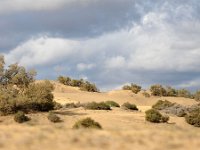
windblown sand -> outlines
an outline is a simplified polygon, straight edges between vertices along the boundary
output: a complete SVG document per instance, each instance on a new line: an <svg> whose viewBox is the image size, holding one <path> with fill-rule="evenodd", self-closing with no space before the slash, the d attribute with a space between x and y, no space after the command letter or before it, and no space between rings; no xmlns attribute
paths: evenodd
<svg viewBox="0 0 200 150"><path fill-rule="evenodd" d="M120 104L127 102L135 103L141 111L137 112L131 111L126 111L119 108L115 108L111 111L103 111L85 110L84 108L70 109L65 109L57 111L56 112L63 122L55 124L48 121L47 117L47 113L28 114L33 119L25 124L19 124L15 123L12 116L0 116L0 149L5 150L77 150L90 150L94 149L98 150L102 149L115 150L121 149L122 150L172 150L198 150L200 146L200 129L187 124L183 118L179 118L174 116L170 116L170 120L168 124L154 124L145 121L145 110L149 109L155 103L160 99L164 99L184 105L192 105L196 103L194 100L182 98L160 98L156 97L146 98L140 93L136 95L129 91L113 91L106 93L92 93L80 91L78 88L68 87L52 81L56 87L54 92L55 100L58 102L63 104L71 102L82 102L80 103L95 101L97 102L111 100L118 102ZM76 130L72 129L73 124L78 120L86 117L90 117L102 124L103 130Z"/></svg>

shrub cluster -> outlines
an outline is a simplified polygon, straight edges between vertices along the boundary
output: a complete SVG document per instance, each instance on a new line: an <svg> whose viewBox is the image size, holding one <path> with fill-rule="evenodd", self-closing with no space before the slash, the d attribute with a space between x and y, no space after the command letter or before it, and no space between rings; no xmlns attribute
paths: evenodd
<svg viewBox="0 0 200 150"><path fill-rule="evenodd" d="M86 81L82 79L78 80L76 79L72 79L69 77L59 76L58 79L59 82L63 84L68 86L79 87L80 89L81 90L91 92L99 92L99 90L96 86L96 85L91 83L88 81Z"/></svg>
<svg viewBox="0 0 200 150"><path fill-rule="evenodd" d="M151 95L145 91L141 94L145 97L148 98L152 97L151 96Z"/></svg>
<svg viewBox="0 0 200 150"><path fill-rule="evenodd" d="M119 107L121 106L117 103L113 101L106 101L105 103L111 107Z"/></svg>
<svg viewBox="0 0 200 150"><path fill-rule="evenodd" d="M130 90L134 93L136 94L141 91L141 89L142 87L136 84L131 83L131 85L126 85L121 88L124 90Z"/></svg>
<svg viewBox="0 0 200 150"><path fill-rule="evenodd" d="M48 81L38 83L34 83L34 78L36 74L35 71L27 71L24 67L17 65L19 64L14 64L10 65L6 70L4 67L4 60L3 56L0 56L0 114L3 115L13 114L19 111L29 112L32 111L45 111L52 110L54 107L53 96L52 92L54 88L52 84Z"/></svg>
<svg viewBox="0 0 200 150"><path fill-rule="evenodd" d="M25 114L24 112L20 111L18 112L14 115L14 120L19 123L21 123L26 122L30 120Z"/></svg>
<svg viewBox="0 0 200 150"><path fill-rule="evenodd" d="M136 110L137 112L138 109L136 105L134 104L132 104L128 102L124 103L121 107L124 109L129 110Z"/></svg>
<svg viewBox="0 0 200 150"><path fill-rule="evenodd" d="M164 122L162 123L168 122L169 118L169 116L163 115L158 111L154 109L149 109L151 110L148 110L145 112L146 116L145 117L147 121L155 123L159 123Z"/></svg>
<svg viewBox="0 0 200 150"><path fill-rule="evenodd" d="M88 117L88 118L83 119L76 122L73 127L75 129L85 128L90 129L102 129L101 125L99 123Z"/></svg>
<svg viewBox="0 0 200 150"><path fill-rule="evenodd" d="M104 102L98 102L100 103L95 102L91 102L84 105L85 110L86 109L95 110L111 110L111 107L107 104Z"/></svg>
<svg viewBox="0 0 200 150"><path fill-rule="evenodd" d="M177 90L169 86L165 87L162 86L162 85L156 84L158 85L152 85L150 88L151 94L154 96L166 96L175 97L179 97L192 98L193 100L194 96L190 91L189 91L185 89L181 89Z"/></svg>

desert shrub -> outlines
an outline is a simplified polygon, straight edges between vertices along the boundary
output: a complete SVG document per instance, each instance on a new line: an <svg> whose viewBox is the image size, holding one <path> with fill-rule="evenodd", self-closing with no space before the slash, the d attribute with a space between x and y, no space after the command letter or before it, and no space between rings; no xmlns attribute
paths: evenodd
<svg viewBox="0 0 200 150"><path fill-rule="evenodd" d="M145 97L148 98L150 98L150 94L145 91L141 94Z"/></svg>
<svg viewBox="0 0 200 150"><path fill-rule="evenodd" d="M148 110L145 112L146 116L145 117L147 121L155 123L160 123L162 118L162 114L158 111L154 109L149 109L151 110Z"/></svg>
<svg viewBox="0 0 200 150"><path fill-rule="evenodd" d="M167 94L165 88L164 89L162 85L152 85L150 88L151 94L154 96L166 96Z"/></svg>
<svg viewBox="0 0 200 150"><path fill-rule="evenodd" d="M131 88L132 92L136 94L141 91L141 86L135 84L131 84Z"/></svg>
<svg viewBox="0 0 200 150"><path fill-rule="evenodd" d="M162 101L164 100L159 100L157 103L152 106L153 109L160 110L167 109L165 108L171 107L175 104L171 102L166 100Z"/></svg>
<svg viewBox="0 0 200 150"><path fill-rule="evenodd" d="M81 85L80 90L84 91L93 92L99 92L99 91L95 84L91 84L91 83L87 81Z"/></svg>
<svg viewBox="0 0 200 150"><path fill-rule="evenodd" d="M30 120L25 114L24 112L21 111L17 112L14 116L14 120L19 123L22 123Z"/></svg>
<svg viewBox="0 0 200 150"><path fill-rule="evenodd" d="M111 107L104 102L98 102L100 103L95 102L91 102L84 105L86 106L83 106L87 109L96 110L111 110Z"/></svg>
<svg viewBox="0 0 200 150"><path fill-rule="evenodd" d="M200 127L200 109L195 109L197 110L194 110L189 113L185 116L185 119L187 123L192 125L196 127Z"/></svg>
<svg viewBox="0 0 200 150"><path fill-rule="evenodd" d="M178 97L192 98L194 98L194 97L191 93L191 92L185 89L182 89L178 90L178 94L177 92Z"/></svg>
<svg viewBox="0 0 200 150"><path fill-rule="evenodd" d="M162 123L165 123L169 121L169 116L167 115L162 115L161 120Z"/></svg>
<svg viewBox="0 0 200 150"><path fill-rule="evenodd" d="M58 110L62 108L63 108L62 104L59 103L54 101L53 104L54 104L54 108L52 109L57 110Z"/></svg>
<svg viewBox="0 0 200 150"><path fill-rule="evenodd" d="M76 108L81 107L81 104L79 103L67 103L66 105L65 103L65 108Z"/></svg>
<svg viewBox="0 0 200 150"><path fill-rule="evenodd" d="M131 90L131 86L127 85L125 85L121 88L124 90Z"/></svg>
<svg viewBox="0 0 200 150"><path fill-rule="evenodd" d="M169 86L168 86L164 89L166 89L166 96L175 97L177 97L178 94L176 89L173 88Z"/></svg>
<svg viewBox="0 0 200 150"><path fill-rule="evenodd" d="M81 90L91 92L99 92L99 90L96 86L96 85L91 83L88 81L86 81L82 79L78 80L79 79L72 79L68 77L60 76L59 76L57 80L61 83L68 86L79 87L80 89Z"/></svg>
<svg viewBox="0 0 200 150"><path fill-rule="evenodd" d="M200 91L197 91L194 96L194 97L196 101L200 101Z"/></svg>
<svg viewBox="0 0 200 150"><path fill-rule="evenodd" d="M71 84L71 78L69 77L59 76L57 79L59 82L65 85L66 85L70 86Z"/></svg>
<svg viewBox="0 0 200 150"><path fill-rule="evenodd" d="M105 103L111 107L119 107L121 106L117 103L113 101L106 101Z"/></svg>
<svg viewBox="0 0 200 150"><path fill-rule="evenodd" d="M75 129L85 128L92 129L102 129L101 125L97 122L90 118L86 118L81 120L80 120L75 123L73 127Z"/></svg>
<svg viewBox="0 0 200 150"><path fill-rule="evenodd" d="M121 88L124 90L130 90L134 93L136 94L141 91L141 86L140 86L136 84L131 83L130 87L129 85L126 85Z"/></svg>
<svg viewBox="0 0 200 150"><path fill-rule="evenodd" d="M60 117L59 117L55 114L51 112L50 112L47 117L49 121L53 122L54 123L60 122L61 121Z"/></svg>
<svg viewBox="0 0 200 150"><path fill-rule="evenodd" d="M132 104L128 102L124 103L121 107L124 109L129 110L136 110L137 112L138 109L136 105L134 104Z"/></svg>

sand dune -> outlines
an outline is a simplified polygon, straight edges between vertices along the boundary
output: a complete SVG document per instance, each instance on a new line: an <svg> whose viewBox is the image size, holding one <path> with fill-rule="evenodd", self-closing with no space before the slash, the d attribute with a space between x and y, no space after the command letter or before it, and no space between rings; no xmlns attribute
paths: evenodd
<svg viewBox="0 0 200 150"><path fill-rule="evenodd" d="M179 118L172 115L168 124L153 124L145 121L145 116L144 111L148 109L159 99L164 99L184 105L191 105L197 103L193 100L184 98L174 98L170 97L164 98L153 97L149 98L145 98L141 93L135 94L129 91L116 90L105 93L92 93L81 91L77 88L65 86L54 81L51 82L55 85L54 97L56 101L63 104L71 102L83 102L113 100L121 104L128 101L129 102L137 104L140 110L139 112L126 111L119 108L115 108L111 111L105 111L85 110L84 108L70 109L65 109L56 111L63 121L63 122L56 124L50 123L47 119L47 113L28 114L33 119L29 122L24 124L18 124L14 122L12 116L0 117L0 149L9 150L56 150L67 150L65 149L75 150L79 149L88 150L96 149L97 150L103 149L114 150L120 149L121 150L131 150L135 149L140 150L167 150L171 149L184 150L184 149L191 150L197 150L200 146L199 137L200 139L200 129L189 125L185 122L184 118ZM72 127L75 122L80 119L86 117L90 117L102 124L103 130L73 130Z"/></svg>

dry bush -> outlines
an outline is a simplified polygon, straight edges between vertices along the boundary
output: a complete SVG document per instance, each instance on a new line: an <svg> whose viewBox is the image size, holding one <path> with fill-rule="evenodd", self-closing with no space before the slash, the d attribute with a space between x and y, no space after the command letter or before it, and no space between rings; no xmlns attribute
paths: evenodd
<svg viewBox="0 0 200 150"><path fill-rule="evenodd" d="M152 106L152 108L158 110L162 110L173 106L175 104L171 102L166 100L162 101L164 100L159 100L157 103Z"/></svg>
<svg viewBox="0 0 200 150"><path fill-rule="evenodd" d="M152 97L151 96L151 95L145 91L141 94L145 97L148 98Z"/></svg>
<svg viewBox="0 0 200 150"><path fill-rule="evenodd" d="M106 101L105 103L111 107L119 107L121 106L117 103L113 101Z"/></svg>
<svg viewBox="0 0 200 150"><path fill-rule="evenodd" d="M126 110L134 110L138 111L138 109L136 105L134 104L132 104L128 102L127 102L125 103L121 106L121 107Z"/></svg>
<svg viewBox="0 0 200 150"><path fill-rule="evenodd" d="M200 101L200 91L197 91L194 96L194 97L196 101Z"/></svg>
<svg viewBox="0 0 200 150"><path fill-rule="evenodd" d="M102 129L101 125L97 122L90 118L86 118L81 120L80 120L75 123L73 127L75 129L85 128L90 129Z"/></svg>
<svg viewBox="0 0 200 150"><path fill-rule="evenodd" d="M168 86L165 88L166 92L166 96L173 97L177 97L178 93L177 90L169 86Z"/></svg>
<svg viewBox="0 0 200 150"><path fill-rule="evenodd" d="M178 91L177 97L178 96L179 97L192 98L193 100L194 96L192 93L191 95L191 92L185 89L181 89L179 90Z"/></svg>
<svg viewBox="0 0 200 150"><path fill-rule="evenodd" d="M145 117L147 121L155 123L160 123L162 120L162 114L158 111L154 109L149 109L151 110L148 110L145 112L146 116Z"/></svg>
<svg viewBox="0 0 200 150"><path fill-rule="evenodd" d="M111 107L104 102L98 102L100 103L95 102L91 102L84 105L85 110L86 109L95 110L111 110Z"/></svg>
<svg viewBox="0 0 200 150"><path fill-rule="evenodd" d="M129 85L126 85L121 88L124 90L130 90L134 93L136 94L141 91L141 86L140 86L136 84L131 83L130 87Z"/></svg>
<svg viewBox="0 0 200 150"><path fill-rule="evenodd" d="M27 117L24 112L21 111L17 112L14 116L14 120L19 123L21 123L26 122L30 120L31 119Z"/></svg>

